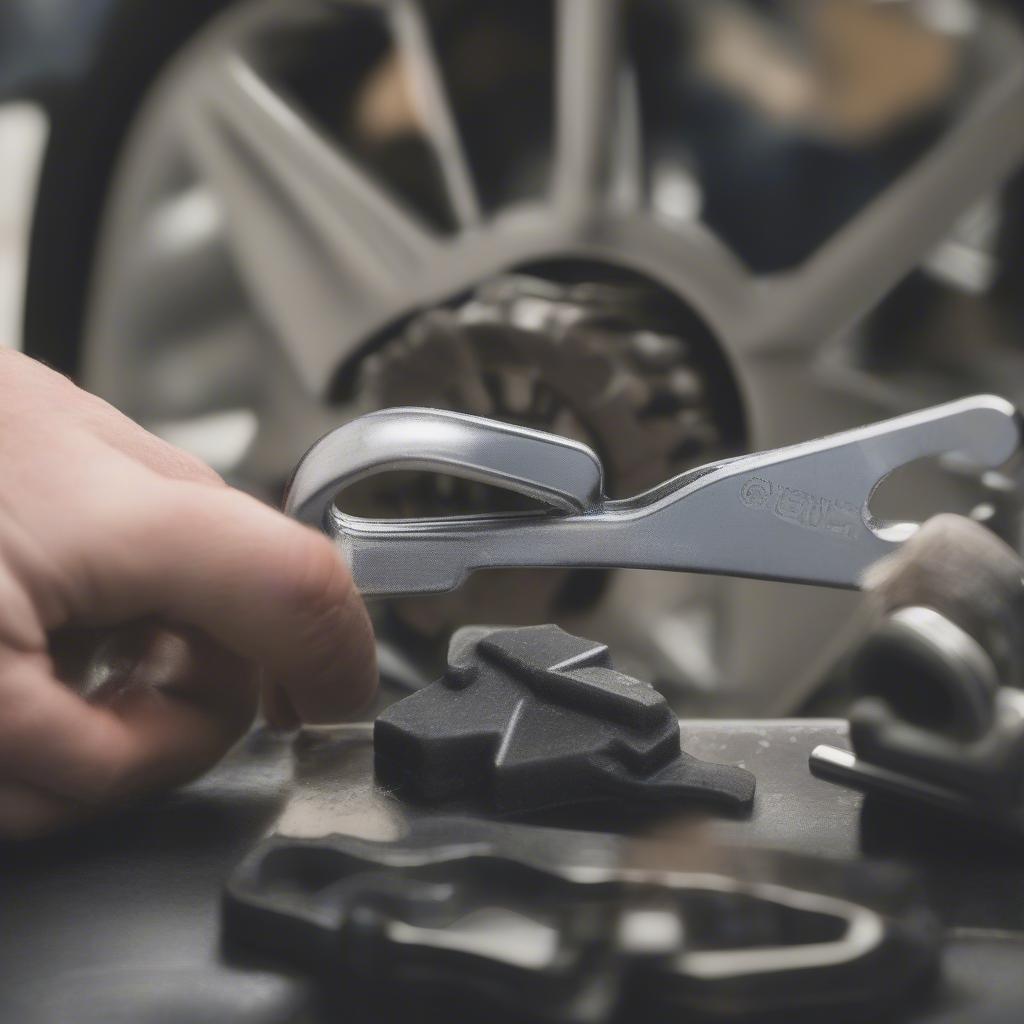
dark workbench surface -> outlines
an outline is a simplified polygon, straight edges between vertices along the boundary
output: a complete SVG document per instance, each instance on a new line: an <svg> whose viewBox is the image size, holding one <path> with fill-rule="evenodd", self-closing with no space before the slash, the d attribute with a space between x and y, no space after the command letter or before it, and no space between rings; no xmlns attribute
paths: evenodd
<svg viewBox="0 0 1024 1024"><path fill-rule="evenodd" d="M0 1021L35 1022L292 1022L324 1019L314 988L304 979L225 955L219 945L219 894L224 877L258 839L273 830L306 837L340 831L382 840L400 835L411 816L430 812L408 808L373 784L370 728L354 726L292 741L255 732L207 778L147 807L54 840L0 850ZM1024 1021L1024 853L989 843L973 831L813 778L806 765L810 749L823 741L846 747L845 722L796 721L683 723L684 747L700 758L742 764L757 775L758 791L752 814L734 819L695 809L675 814L643 809L612 821L605 809L547 813L532 820L539 824L679 836L679 841L755 845L848 859L869 855L910 864L919 872L950 934L943 994L920 1019L935 1021Z"/></svg>

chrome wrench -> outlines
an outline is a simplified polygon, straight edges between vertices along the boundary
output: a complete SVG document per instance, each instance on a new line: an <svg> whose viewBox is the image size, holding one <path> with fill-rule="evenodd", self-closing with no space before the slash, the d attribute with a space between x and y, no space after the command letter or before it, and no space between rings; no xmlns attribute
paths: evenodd
<svg viewBox="0 0 1024 1024"><path fill-rule="evenodd" d="M768 579L846 588L858 588L866 570L907 538L917 524L878 521L868 509L873 491L894 470L921 457L954 454L982 468L1004 463L1021 445L1021 422L1013 406L1002 398L983 394L819 439L701 466L628 500L609 500L604 496L602 465L587 446L555 435L448 411L400 408L370 414L332 431L313 446L298 465L286 495L285 511L331 536L347 558L358 586L367 597L452 591L474 570L516 567L648 568ZM393 470L426 470L472 479L520 493L547 505L550 511L405 520L366 519L345 514L334 503L340 492L362 478Z"/></svg>

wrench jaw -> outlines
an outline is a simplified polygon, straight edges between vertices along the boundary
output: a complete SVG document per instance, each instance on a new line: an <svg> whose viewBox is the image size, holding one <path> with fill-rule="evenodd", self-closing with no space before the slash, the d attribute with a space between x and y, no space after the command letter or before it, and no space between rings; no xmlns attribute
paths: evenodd
<svg viewBox="0 0 1024 1024"><path fill-rule="evenodd" d="M911 452L894 459L899 449L893 448L893 464L878 476L867 497L865 505L865 521L875 534L897 546L910 538L920 524L913 522L884 521L871 514L870 505L876 491L893 472L919 459L940 456L971 473L1000 467L1019 451L1024 437L1024 420L1010 402L995 395L977 395L887 422L892 426L906 420L918 429L912 440L917 446L903 444Z"/></svg>
<svg viewBox="0 0 1024 1024"><path fill-rule="evenodd" d="M439 594L457 590L465 581L470 571L453 556L452 546L443 536L433 539L417 534L414 545L403 545L401 532L397 531L382 534L365 520L353 520L332 534L334 543L345 559L361 593L366 598L383 598L396 595L418 595ZM339 514L338 519L350 519Z"/></svg>
<svg viewBox="0 0 1024 1024"><path fill-rule="evenodd" d="M687 512L690 526L706 538L714 534L693 521L702 500L710 502L703 514L735 538L719 558L747 562L733 567L732 574L832 586L861 587L865 571L911 536L919 523L882 521L871 513L871 501L882 482L895 471L919 459L953 453L975 469L994 468L1006 462L1021 446L1021 420L1012 406L1003 399L983 394L819 439L733 460L679 491L675 498ZM735 515L736 495L743 506L758 516L742 523Z"/></svg>

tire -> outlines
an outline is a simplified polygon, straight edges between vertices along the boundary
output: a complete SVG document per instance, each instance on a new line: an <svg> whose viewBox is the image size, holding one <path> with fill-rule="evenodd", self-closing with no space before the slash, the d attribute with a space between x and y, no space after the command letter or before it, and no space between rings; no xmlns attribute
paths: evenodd
<svg viewBox="0 0 1024 1024"><path fill-rule="evenodd" d="M96 45L79 77L71 78L49 92L46 105L50 121L49 139L39 181L31 233L23 328L24 351L74 378L78 375L85 311L99 226L111 179L128 126L149 86L165 64L199 28L238 0L177 0L172 4L154 0L117 0L107 15Z"/></svg>

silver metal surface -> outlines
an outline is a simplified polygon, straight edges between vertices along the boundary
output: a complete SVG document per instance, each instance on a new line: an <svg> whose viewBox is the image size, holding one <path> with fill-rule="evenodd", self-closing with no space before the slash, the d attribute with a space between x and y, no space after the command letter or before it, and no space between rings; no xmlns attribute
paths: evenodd
<svg viewBox="0 0 1024 1024"><path fill-rule="evenodd" d="M380 472L402 469L440 470L512 490L569 512L584 512L602 500L602 469L598 457L586 446L559 436L469 415L429 409L390 409L364 416L324 436L305 456L290 481L287 509L301 520L320 526L339 488L339 474L343 474L343 487Z"/></svg>
<svg viewBox="0 0 1024 1024"><path fill-rule="evenodd" d="M399 408L369 415L333 431L312 448L297 468L286 502L286 511L332 535L348 558L358 587L368 596L440 592L455 588L475 569L527 566L650 568L739 576L856 588L865 570L909 535L913 525L878 521L868 508L873 491L891 471L920 458L952 453L980 466L998 466L1020 446L1020 425L1011 404L996 396L977 396L820 439L698 468L632 499L608 502L600 494L600 461L584 446L551 435L450 412ZM511 488L556 506L560 512L409 520L372 520L346 515L333 504L344 487L375 473L412 468L446 472Z"/></svg>

